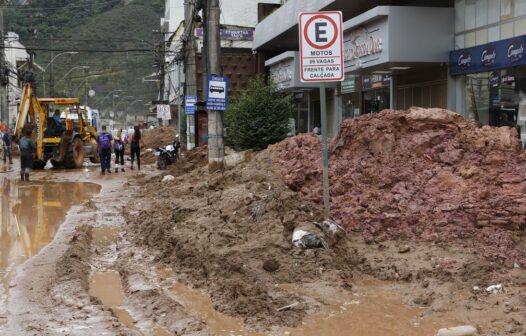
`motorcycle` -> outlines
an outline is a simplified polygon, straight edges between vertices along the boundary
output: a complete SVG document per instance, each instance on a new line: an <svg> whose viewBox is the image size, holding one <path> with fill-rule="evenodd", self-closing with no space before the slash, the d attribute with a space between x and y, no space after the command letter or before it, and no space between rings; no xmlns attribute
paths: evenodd
<svg viewBox="0 0 526 336"><path fill-rule="evenodd" d="M161 170L165 170L168 166L176 163L179 157L180 142L177 137L173 144L162 147L156 148L157 163L157 167Z"/></svg>

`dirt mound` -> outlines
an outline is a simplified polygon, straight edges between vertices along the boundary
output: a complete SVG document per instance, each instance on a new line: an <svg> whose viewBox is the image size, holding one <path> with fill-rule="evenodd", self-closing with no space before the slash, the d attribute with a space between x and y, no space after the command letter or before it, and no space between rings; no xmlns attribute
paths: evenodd
<svg viewBox="0 0 526 336"><path fill-rule="evenodd" d="M407 111L389 111L344 121L340 132L330 145L330 169L332 216L346 227L362 231L367 240L382 240L390 238L414 238L437 242L460 241L468 247L475 247L483 256L506 263L526 265L526 247L519 242L526 227L526 156L514 129L506 128L479 127L455 113L444 110L413 108ZM285 182L291 189L298 191L308 200L322 203L322 187L321 148L320 137L313 135L301 135L272 146L269 150L275 164L279 166Z"/></svg>
<svg viewBox="0 0 526 336"><path fill-rule="evenodd" d="M241 316L249 325L298 325L310 307L299 297L279 288L275 284L308 282L313 280L346 285L351 277L351 269L359 260L345 239L339 242L327 240L332 246L331 250L318 249L304 250L294 247L291 242L294 227L310 228L320 235L322 231L312 223L322 223L322 214L319 206L298 198L296 193L287 188L273 168L269 159L264 154L223 174L208 175L206 167L194 170L169 183L162 183L160 177L142 183L143 203L139 214L127 216L132 239L136 244L145 245L157 253L156 261L170 265L187 283L206 289L218 310L230 315ZM295 302L301 302L297 308L278 312L277 309ZM194 153L201 155L197 152L189 152L187 159Z"/></svg>
<svg viewBox="0 0 526 336"><path fill-rule="evenodd" d="M177 132L175 128L170 126L160 126L153 129L144 130L142 133L143 143L141 146L141 160L146 164L156 163L155 148L172 144L175 138ZM147 151L151 149L153 151Z"/></svg>

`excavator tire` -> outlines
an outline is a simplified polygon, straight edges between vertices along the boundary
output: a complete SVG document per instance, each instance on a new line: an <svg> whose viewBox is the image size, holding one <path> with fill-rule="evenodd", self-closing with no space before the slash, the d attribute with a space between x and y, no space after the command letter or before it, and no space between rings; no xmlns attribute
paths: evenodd
<svg viewBox="0 0 526 336"><path fill-rule="evenodd" d="M100 158L99 154L98 145L95 139L92 139L91 142L93 150L92 156L89 158L92 163L96 164L100 163Z"/></svg>
<svg viewBox="0 0 526 336"><path fill-rule="evenodd" d="M77 138L72 141L72 142L68 149L68 150L64 159L64 164L67 169L81 168L84 162L85 153L84 150L84 144L81 139Z"/></svg>
<svg viewBox="0 0 526 336"><path fill-rule="evenodd" d="M33 169L38 170L43 170L46 165L46 161L36 160L33 163Z"/></svg>

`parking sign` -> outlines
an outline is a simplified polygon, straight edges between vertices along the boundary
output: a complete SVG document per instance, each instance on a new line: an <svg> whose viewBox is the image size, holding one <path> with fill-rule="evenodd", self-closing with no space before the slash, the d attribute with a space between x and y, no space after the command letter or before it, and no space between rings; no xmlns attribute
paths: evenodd
<svg viewBox="0 0 526 336"><path fill-rule="evenodd" d="M342 24L342 13L338 11L332 12L304 12L299 14L300 56L301 62L300 66L301 82L323 82L344 81L344 75L343 41Z"/></svg>
<svg viewBox="0 0 526 336"><path fill-rule="evenodd" d="M226 110L227 106L228 90L228 77L211 75L208 77L207 94L207 99L206 108L210 110Z"/></svg>

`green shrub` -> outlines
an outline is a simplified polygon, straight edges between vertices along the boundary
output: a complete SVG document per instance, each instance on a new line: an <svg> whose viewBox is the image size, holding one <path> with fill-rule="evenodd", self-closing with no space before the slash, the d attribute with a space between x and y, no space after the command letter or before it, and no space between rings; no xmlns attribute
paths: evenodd
<svg viewBox="0 0 526 336"><path fill-rule="evenodd" d="M225 115L225 125L227 129L226 144L237 149L253 149L258 150L265 149L269 144L273 144L284 139L289 131L288 124L294 108L292 98L279 92L274 84L266 84L262 77L258 77L251 81L248 89L239 97L232 102L228 108Z"/></svg>

